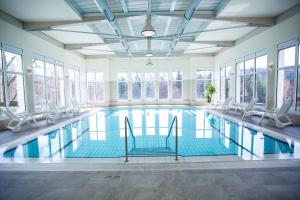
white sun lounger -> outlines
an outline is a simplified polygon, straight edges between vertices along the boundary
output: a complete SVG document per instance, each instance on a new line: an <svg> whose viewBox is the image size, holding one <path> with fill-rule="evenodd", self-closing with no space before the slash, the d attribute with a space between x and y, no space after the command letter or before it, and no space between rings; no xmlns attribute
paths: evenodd
<svg viewBox="0 0 300 200"><path fill-rule="evenodd" d="M293 124L291 119L287 116L289 110L292 105L293 101L292 99L285 99L283 103L279 109L271 109L273 110L266 109L262 111L255 110L248 112L244 115L246 116L250 116L255 115L261 116L261 118L259 124L260 124L263 122L264 118L268 118L274 120L275 124L277 128L282 128L286 126L291 125ZM286 122L284 122L280 120L284 118L288 121Z"/></svg>
<svg viewBox="0 0 300 200"><path fill-rule="evenodd" d="M60 108L55 105L56 104L50 103L48 104L49 110L45 115L44 113L44 117L46 117L46 122L49 124L53 124L55 123L57 119L61 118L64 114L68 114L68 110L65 108L64 107Z"/></svg>
<svg viewBox="0 0 300 200"><path fill-rule="evenodd" d="M38 127L37 121L36 120L34 116L36 114L28 113L24 113L24 115L20 117L11 112L8 108L2 108L1 111L9 118L9 122L7 126L7 128L13 131L13 132L17 132L21 131L22 127L26 126L33 125L36 127Z"/></svg>
<svg viewBox="0 0 300 200"><path fill-rule="evenodd" d="M224 111L228 110L231 102L232 101L232 97L228 97L224 102L220 104L216 104L214 108L215 109L216 109Z"/></svg>
<svg viewBox="0 0 300 200"><path fill-rule="evenodd" d="M243 120L247 112L249 112L253 110L254 110L256 104L258 100L257 98L253 98L250 102L242 104L232 104L229 106L229 110L232 109L236 112L239 110L243 116L243 118L242 118Z"/></svg>

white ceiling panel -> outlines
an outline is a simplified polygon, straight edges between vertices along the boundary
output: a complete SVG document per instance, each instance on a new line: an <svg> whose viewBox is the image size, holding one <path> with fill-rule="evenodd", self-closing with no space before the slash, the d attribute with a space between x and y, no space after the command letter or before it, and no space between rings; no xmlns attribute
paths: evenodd
<svg viewBox="0 0 300 200"><path fill-rule="evenodd" d="M230 16L256 17L269 17L276 16L280 14L286 10L294 6L298 3L300 2L300 0L230 0L228 4L222 9L220 11L218 15L219 17Z"/></svg>
<svg viewBox="0 0 300 200"><path fill-rule="evenodd" d="M5 12L13 16L22 21L29 21L33 22L38 21L48 21L71 20L80 20L80 18L74 10L63 0L0 0L0 8Z"/></svg>
<svg viewBox="0 0 300 200"><path fill-rule="evenodd" d="M232 29L226 30L222 30L210 32L206 32L199 34L199 35L196 40L197 41L233 41L238 39L248 33L255 29L256 28L250 27L243 27L245 28Z"/></svg>

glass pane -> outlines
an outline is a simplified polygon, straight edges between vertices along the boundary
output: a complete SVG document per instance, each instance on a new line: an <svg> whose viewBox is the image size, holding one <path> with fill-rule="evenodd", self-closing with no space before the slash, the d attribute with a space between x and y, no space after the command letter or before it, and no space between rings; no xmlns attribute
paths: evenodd
<svg viewBox="0 0 300 200"><path fill-rule="evenodd" d="M168 81L168 73L164 73L166 72L162 73L159 73L159 81Z"/></svg>
<svg viewBox="0 0 300 200"><path fill-rule="evenodd" d="M44 77L38 76L33 76L33 83L34 95L34 99L35 111L38 112L44 110L46 107L45 88L44 85L45 87Z"/></svg>
<svg viewBox="0 0 300 200"><path fill-rule="evenodd" d="M296 107L296 111L300 111L300 67L298 67L298 74L297 89L297 98Z"/></svg>
<svg viewBox="0 0 300 200"><path fill-rule="evenodd" d="M21 74L22 70L22 59L21 55L16 54L4 51L5 58L6 64L6 70L12 72L20 72Z"/></svg>
<svg viewBox="0 0 300 200"><path fill-rule="evenodd" d="M128 100L128 86L127 82L118 82L118 89L119 99L122 100Z"/></svg>
<svg viewBox="0 0 300 200"><path fill-rule="evenodd" d="M3 77L3 73L1 72L0 72L0 107L4 107L5 106L4 93Z"/></svg>
<svg viewBox="0 0 300 200"><path fill-rule="evenodd" d="M182 81L175 81L174 83L173 81L172 90L172 98L175 99L181 99L182 97Z"/></svg>
<svg viewBox="0 0 300 200"><path fill-rule="evenodd" d="M65 99L64 80L62 79L58 79L56 83L57 83L56 90L57 88L56 92L57 90L57 105L63 106L64 104L65 106Z"/></svg>
<svg viewBox="0 0 300 200"><path fill-rule="evenodd" d="M199 99L204 99L204 81L202 80L197 80L196 83L196 98Z"/></svg>
<svg viewBox="0 0 300 200"><path fill-rule="evenodd" d="M225 69L225 76L228 77L230 76L231 70L231 66L227 66Z"/></svg>
<svg viewBox="0 0 300 200"><path fill-rule="evenodd" d="M93 82L88 82L88 100L91 101L95 101L95 83Z"/></svg>
<svg viewBox="0 0 300 200"><path fill-rule="evenodd" d="M102 82L98 82L97 80L96 85L95 95L96 97L96 101L104 101L104 82L100 81Z"/></svg>
<svg viewBox="0 0 300 200"><path fill-rule="evenodd" d="M254 59L250 59L250 60L245 61L245 74L255 73L254 72Z"/></svg>
<svg viewBox="0 0 300 200"><path fill-rule="evenodd" d="M239 102L242 103L244 102L244 77L242 76L240 76L240 96L239 94L240 99L239 97Z"/></svg>
<svg viewBox="0 0 300 200"><path fill-rule="evenodd" d="M96 72L96 80L99 81L103 81L103 72Z"/></svg>
<svg viewBox="0 0 300 200"><path fill-rule="evenodd" d="M282 70L278 70L277 87L277 105L278 109L282 104L284 99L287 98L293 98L294 84L295 73L295 69L286 69Z"/></svg>
<svg viewBox="0 0 300 200"><path fill-rule="evenodd" d="M47 78L46 81L46 86L47 98L48 104L56 104L56 92L55 79L53 78Z"/></svg>
<svg viewBox="0 0 300 200"><path fill-rule="evenodd" d="M148 99L154 99L155 97L155 85L153 81L146 81L145 84L145 92L146 90L145 95L145 97Z"/></svg>
<svg viewBox="0 0 300 200"><path fill-rule="evenodd" d="M295 56L296 48L297 47L294 46L290 47L286 49L284 49L279 51L278 62L278 67L280 68L290 66L294 66L295 64Z"/></svg>
<svg viewBox="0 0 300 200"><path fill-rule="evenodd" d="M55 77L55 68L54 64L46 63L45 62L46 74L44 74L48 77Z"/></svg>
<svg viewBox="0 0 300 200"><path fill-rule="evenodd" d="M146 74L145 72L145 81L154 81L155 77L155 74L151 72L147 72Z"/></svg>
<svg viewBox="0 0 300 200"><path fill-rule="evenodd" d="M179 70L178 72L172 72L172 80L177 81L182 80L182 74Z"/></svg>
<svg viewBox="0 0 300 200"><path fill-rule="evenodd" d="M56 66L56 78L63 79L64 79L64 71L62 66Z"/></svg>
<svg viewBox="0 0 300 200"><path fill-rule="evenodd" d="M33 61L32 67L32 71L34 75L39 75L44 76L44 62L39 60L34 60L33 58L32 63Z"/></svg>
<svg viewBox="0 0 300 200"><path fill-rule="evenodd" d="M206 71L205 74L205 78L208 79L212 79L212 76L213 72L211 71Z"/></svg>
<svg viewBox="0 0 300 200"><path fill-rule="evenodd" d="M205 71L196 71L196 79L204 79L205 77Z"/></svg>
<svg viewBox="0 0 300 200"><path fill-rule="evenodd" d="M92 72L88 72L87 75L87 81L95 81L95 73Z"/></svg>
<svg viewBox="0 0 300 200"><path fill-rule="evenodd" d="M168 81L160 81L159 84L159 99L168 99Z"/></svg>
<svg viewBox="0 0 300 200"><path fill-rule="evenodd" d="M68 70L69 80L74 80L74 70L73 69L70 69Z"/></svg>
<svg viewBox="0 0 300 200"><path fill-rule="evenodd" d="M127 73L118 73L118 81L127 81Z"/></svg>
<svg viewBox="0 0 300 200"><path fill-rule="evenodd" d="M237 63L236 67L237 65L236 70L237 71L236 74L238 76L244 74L244 62L239 62L241 63Z"/></svg>
<svg viewBox="0 0 300 200"><path fill-rule="evenodd" d="M78 102L80 102L80 79L79 72L78 70L74 70L75 86L75 97Z"/></svg>
<svg viewBox="0 0 300 200"><path fill-rule="evenodd" d="M260 105L265 105L266 101L266 95L267 77L267 55L266 55L264 56L263 56L256 58L256 74L257 72L256 81L256 95L254 95L258 98L258 102L256 102Z"/></svg>
<svg viewBox="0 0 300 200"><path fill-rule="evenodd" d="M26 111L25 110L24 89L23 85L24 85L23 79L23 75L15 74L11 73L7 73L7 87L8 91L7 91L9 103L9 107L11 107L13 112L17 112L17 113Z"/></svg>
<svg viewBox="0 0 300 200"><path fill-rule="evenodd" d="M132 73L132 82L139 81L141 81L141 73Z"/></svg>
<svg viewBox="0 0 300 200"><path fill-rule="evenodd" d="M0 70L2 70L2 50L0 48Z"/></svg>
<svg viewBox="0 0 300 200"><path fill-rule="evenodd" d="M244 102L249 102L253 99L254 95L254 80L255 76L253 75L246 75L245 77L244 75L245 81L245 83L244 88L245 86Z"/></svg>
<svg viewBox="0 0 300 200"><path fill-rule="evenodd" d="M136 81L132 82L132 99L141 99L141 82L134 82Z"/></svg>
<svg viewBox="0 0 300 200"><path fill-rule="evenodd" d="M225 78L225 99L229 97L230 95L230 79L229 78Z"/></svg>

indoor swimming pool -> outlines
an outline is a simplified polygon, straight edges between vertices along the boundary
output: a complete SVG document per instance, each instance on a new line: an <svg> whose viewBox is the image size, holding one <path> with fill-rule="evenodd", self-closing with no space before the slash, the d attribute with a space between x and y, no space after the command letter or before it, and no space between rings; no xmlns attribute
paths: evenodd
<svg viewBox="0 0 300 200"><path fill-rule="evenodd" d="M175 152L175 128L170 129L173 118L177 115L178 123L178 152L179 156L220 156L233 155L238 156L244 159L262 158L266 155L297 155L300 149L299 145L296 141L288 140L280 140L262 133L242 126L228 120L224 119L217 115L191 106L133 106L129 107L114 107L101 110L92 115L80 119L80 120L38 137L32 140L2 152L2 158L27 158L50 159L81 158L119 158L125 156L125 124L124 120L127 115L133 132L128 131L128 150L129 156L172 156Z"/></svg>

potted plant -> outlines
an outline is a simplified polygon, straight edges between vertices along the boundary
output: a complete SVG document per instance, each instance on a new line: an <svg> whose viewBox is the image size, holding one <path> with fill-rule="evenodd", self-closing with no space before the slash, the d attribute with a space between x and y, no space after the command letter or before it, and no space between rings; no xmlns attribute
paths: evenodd
<svg viewBox="0 0 300 200"><path fill-rule="evenodd" d="M213 85L212 83L208 85L206 90L205 93L205 98L208 103L211 103L213 96L216 92L216 88L214 84Z"/></svg>

